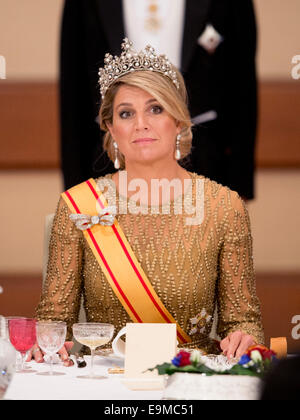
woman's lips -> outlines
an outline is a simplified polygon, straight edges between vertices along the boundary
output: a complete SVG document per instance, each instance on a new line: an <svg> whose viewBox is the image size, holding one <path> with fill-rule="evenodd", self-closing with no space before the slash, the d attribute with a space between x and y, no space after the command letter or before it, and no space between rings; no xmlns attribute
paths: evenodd
<svg viewBox="0 0 300 420"><path fill-rule="evenodd" d="M133 143L150 143L156 141L156 139L152 138L140 138L135 140L134 139Z"/></svg>

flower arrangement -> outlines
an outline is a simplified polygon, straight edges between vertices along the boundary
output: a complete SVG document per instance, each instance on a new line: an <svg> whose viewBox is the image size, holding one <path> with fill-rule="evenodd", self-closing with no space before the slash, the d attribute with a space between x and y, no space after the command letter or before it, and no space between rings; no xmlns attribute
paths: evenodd
<svg viewBox="0 0 300 420"><path fill-rule="evenodd" d="M157 369L160 376L161 375L171 375L177 372L194 373L198 373L209 376L218 374L227 375L245 375L263 378L266 373L277 359L276 357L276 353L264 346L260 345L256 345L249 348L247 352L241 357L238 363L227 369L212 369L205 364L205 359L200 350L194 350L190 352L182 350L178 353L171 363L165 363L149 370Z"/></svg>

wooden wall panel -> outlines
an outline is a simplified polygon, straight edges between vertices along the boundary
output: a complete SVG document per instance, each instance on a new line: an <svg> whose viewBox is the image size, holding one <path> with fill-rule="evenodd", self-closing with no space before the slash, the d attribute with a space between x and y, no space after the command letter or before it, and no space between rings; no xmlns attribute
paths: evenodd
<svg viewBox="0 0 300 420"><path fill-rule="evenodd" d="M59 165L59 138L58 105L57 85L53 83L8 83L4 81L0 81L0 145L1 149L0 158L0 169L26 169L57 168Z"/></svg>
<svg viewBox="0 0 300 420"><path fill-rule="evenodd" d="M259 116L258 127L257 150L257 163L258 167L268 168L281 167L300 168L300 83L295 81L290 83L264 83L259 86Z"/></svg>
<svg viewBox="0 0 300 420"><path fill-rule="evenodd" d="M57 84L53 82L41 83L10 83L6 81L0 81L0 169L46 169L59 167L59 136L58 97ZM300 82L261 83L259 87L259 118L257 148L257 167L262 168L300 168Z"/></svg>

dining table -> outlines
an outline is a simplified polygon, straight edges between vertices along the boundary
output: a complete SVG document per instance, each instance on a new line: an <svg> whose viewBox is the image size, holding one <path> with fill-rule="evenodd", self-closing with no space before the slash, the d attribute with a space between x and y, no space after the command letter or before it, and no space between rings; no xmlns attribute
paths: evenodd
<svg viewBox="0 0 300 420"><path fill-rule="evenodd" d="M154 412L163 408L170 411L170 406L162 406L169 399L164 388L148 390L144 389L138 390L132 390L130 386L131 380L127 378L123 373L111 373L111 369L118 372L119 370L124 368L124 359L118 357L111 353L103 355L96 355L94 359L94 370L95 378L86 378L90 375L91 356L85 355L84 360L87 366L79 368L75 356L71 356L74 365L66 368L58 358L53 366L54 376L45 375L49 370L49 362L39 363L33 361L25 363L25 372L15 372L6 392L1 399L8 400L94 400L102 401L103 410L108 410L107 414L122 414L113 410L130 409L130 403L126 404L126 401L135 401L147 410L142 409L143 412L149 410L155 410L150 414L159 414L161 411ZM197 402L193 400L193 405L188 406L183 405L178 409L187 410L187 406L191 410L196 410L197 406ZM176 397L175 407L179 407L180 404L186 404L186 402L180 403ZM294 355L288 355L288 358L296 356Z"/></svg>
<svg viewBox="0 0 300 420"><path fill-rule="evenodd" d="M63 366L62 362L53 364L54 376L45 375L49 370L49 364L45 362L43 363L37 363L33 361L26 363L26 372L22 373L15 373L4 397L5 400L108 400L117 400L121 401L128 400L161 400L163 397L163 389L157 390L131 390L126 385L126 379L123 374L108 373L110 368L124 368L124 360L114 356L104 356L96 355L94 361L95 379L89 377L91 356L83 356L86 363L86 367L78 367L75 357L71 356L74 361L74 365L70 367ZM103 379L99 379L102 375Z"/></svg>

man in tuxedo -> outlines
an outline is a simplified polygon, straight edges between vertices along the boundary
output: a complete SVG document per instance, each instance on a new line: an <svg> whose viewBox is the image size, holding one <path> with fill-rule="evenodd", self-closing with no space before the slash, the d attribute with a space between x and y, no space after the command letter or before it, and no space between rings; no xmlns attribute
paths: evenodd
<svg viewBox="0 0 300 420"><path fill-rule="evenodd" d="M140 42L161 47L171 60L181 71L185 80L189 97L189 108L194 123L192 152L185 168L206 176L237 191L243 198L252 199L254 195L255 145L257 113L256 70L255 62L256 46L256 25L252 0L171 0L169 6L167 0L109 0L66 0L63 13L60 56L61 157L65 188L69 188L91 177L102 176L115 170L102 148L102 135L97 118L100 104L100 94L98 84L98 69L102 66L105 53L120 55L122 39L126 36L136 45ZM161 6L162 13L155 16Z"/></svg>

